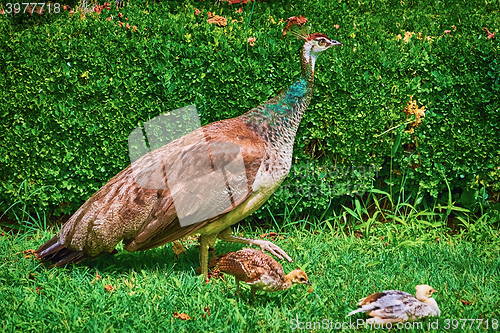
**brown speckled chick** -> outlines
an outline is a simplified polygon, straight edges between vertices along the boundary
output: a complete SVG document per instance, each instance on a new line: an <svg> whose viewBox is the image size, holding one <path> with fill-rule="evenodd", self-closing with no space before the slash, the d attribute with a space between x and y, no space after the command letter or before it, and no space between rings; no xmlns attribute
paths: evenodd
<svg viewBox="0 0 500 333"><path fill-rule="evenodd" d="M294 270L285 276L282 266L278 262L262 251L249 248L246 248L236 252L231 252L212 259L209 266L214 267L227 274L235 276L237 286L236 293L239 294L239 282L242 281L250 285L253 298L255 301L255 294L257 290L262 290L270 292L289 289L295 283L311 285L305 272L300 269Z"/></svg>

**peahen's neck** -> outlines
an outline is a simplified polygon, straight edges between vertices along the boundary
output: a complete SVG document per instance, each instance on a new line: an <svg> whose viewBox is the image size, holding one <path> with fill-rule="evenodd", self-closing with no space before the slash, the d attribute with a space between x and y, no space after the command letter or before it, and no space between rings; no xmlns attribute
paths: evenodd
<svg viewBox="0 0 500 333"><path fill-rule="evenodd" d="M285 145L293 146L295 135L301 120L312 98L314 82L314 66L317 55L310 52L310 44L306 42L302 51L301 58L301 76L285 91L281 91L278 95L241 116L253 130L261 134L268 143L282 146Z"/></svg>

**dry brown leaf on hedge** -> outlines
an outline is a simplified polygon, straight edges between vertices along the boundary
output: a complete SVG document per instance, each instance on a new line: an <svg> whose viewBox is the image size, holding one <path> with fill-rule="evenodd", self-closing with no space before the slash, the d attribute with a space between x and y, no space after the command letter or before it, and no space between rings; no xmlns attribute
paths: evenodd
<svg viewBox="0 0 500 333"><path fill-rule="evenodd" d="M113 286L109 285L105 285L105 289L106 291L111 293L112 292L113 292L115 288Z"/></svg>
<svg viewBox="0 0 500 333"><path fill-rule="evenodd" d="M410 96L410 101L409 101L407 106L406 107L403 111L407 116L414 115L416 119L415 122L411 123L407 132L412 133L414 132L414 128L420 125L422 121L421 118L425 117L425 106L419 107L416 100L413 100L413 96Z"/></svg>
<svg viewBox="0 0 500 333"><path fill-rule="evenodd" d="M294 16L287 19L288 23L283 30L283 36L286 36L289 29L295 25L301 26L308 22L307 18L306 18L303 16L297 16L299 17Z"/></svg>
<svg viewBox="0 0 500 333"><path fill-rule="evenodd" d="M189 320L191 319L190 316L184 313L180 313L180 314L176 311L175 311L173 316L175 317L173 318L178 318L182 320Z"/></svg>
<svg viewBox="0 0 500 333"><path fill-rule="evenodd" d="M227 18L217 15L216 15L211 18L210 18L206 21L211 24L214 23L218 26L221 27L225 27L227 24Z"/></svg>
<svg viewBox="0 0 500 333"><path fill-rule="evenodd" d="M37 6L35 10L36 13L41 16L42 15L47 11L40 6Z"/></svg>
<svg viewBox="0 0 500 333"><path fill-rule="evenodd" d="M172 249L175 254L177 257L178 258L181 253L185 252L185 249L182 244L178 241L174 241L172 244Z"/></svg>
<svg viewBox="0 0 500 333"><path fill-rule="evenodd" d="M484 27L483 30L486 31L487 35L487 39L491 39L495 38L495 32L491 33L488 29L489 28Z"/></svg>
<svg viewBox="0 0 500 333"><path fill-rule="evenodd" d="M32 16L33 10L33 6L28 6L30 5L26 6L25 11L26 13L27 11L30 15L31 16Z"/></svg>

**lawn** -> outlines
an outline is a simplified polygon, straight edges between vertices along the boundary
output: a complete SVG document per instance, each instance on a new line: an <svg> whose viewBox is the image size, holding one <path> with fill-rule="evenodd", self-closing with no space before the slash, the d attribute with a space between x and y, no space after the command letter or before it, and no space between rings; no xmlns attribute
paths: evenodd
<svg viewBox="0 0 500 333"><path fill-rule="evenodd" d="M413 293L416 284L428 284L439 290L435 296L442 313L437 323L435 318L424 320L414 331L429 331L428 327L438 327L444 332L446 327L474 325L476 332L480 319L484 320L481 331L486 331L486 320L491 331L500 316L500 277L499 240L497 235L487 242L467 241L465 236L450 236L448 232L435 239L428 239L429 232L415 233L410 237L418 242L410 244L397 238L389 245L383 235L386 224L374 224L370 238L336 231L329 223L298 221L273 228L281 236L274 241L294 258L294 263L282 262L286 272L300 266L309 276L312 286L296 285L287 291L266 294L258 292L255 303L251 302L250 290L245 284L240 299L235 298L235 285L233 277L212 278L208 284L193 271L199 265L197 244L191 238L182 242L186 250L177 257L170 245L144 252L132 253L121 251L116 255L62 268L46 268L23 251L36 248L54 234L49 230L33 229L17 234L9 232L0 237L0 313L2 332L74 332L89 331L93 332L134 331L217 332L314 331L320 331L350 322L346 315L355 308L358 299L376 291L397 289ZM237 232L249 237L258 237L267 231L245 223ZM219 242L215 245L218 254L241 249L240 245ZM365 315L357 314L351 318L350 324L356 325ZM187 314L190 319L183 320L175 314ZM345 325L345 331L356 331L353 327ZM466 323L459 319L470 319Z"/></svg>

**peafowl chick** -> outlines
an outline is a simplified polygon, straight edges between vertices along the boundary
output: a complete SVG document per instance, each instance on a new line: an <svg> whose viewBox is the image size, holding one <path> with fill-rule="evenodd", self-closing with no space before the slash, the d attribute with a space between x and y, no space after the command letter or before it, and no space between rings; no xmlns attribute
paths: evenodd
<svg viewBox="0 0 500 333"><path fill-rule="evenodd" d="M390 290L371 294L368 297L360 299L358 305L360 308L349 313L347 317L359 312L366 313L373 318L368 319L366 323L380 323L412 321L425 317L432 316L440 316L440 311L436 301L431 295L438 291L428 285L416 285L416 297L408 293L397 290Z"/></svg>
<svg viewBox="0 0 500 333"><path fill-rule="evenodd" d="M245 248L239 251L228 253L211 259L209 266L214 267L220 271L235 277L237 286L236 293L239 294L239 282L242 281L251 286L251 291L254 302L257 289L269 292L285 290L289 289L295 283L311 285L305 272L300 269L296 269L285 275L282 267L278 262L262 251L249 248Z"/></svg>

